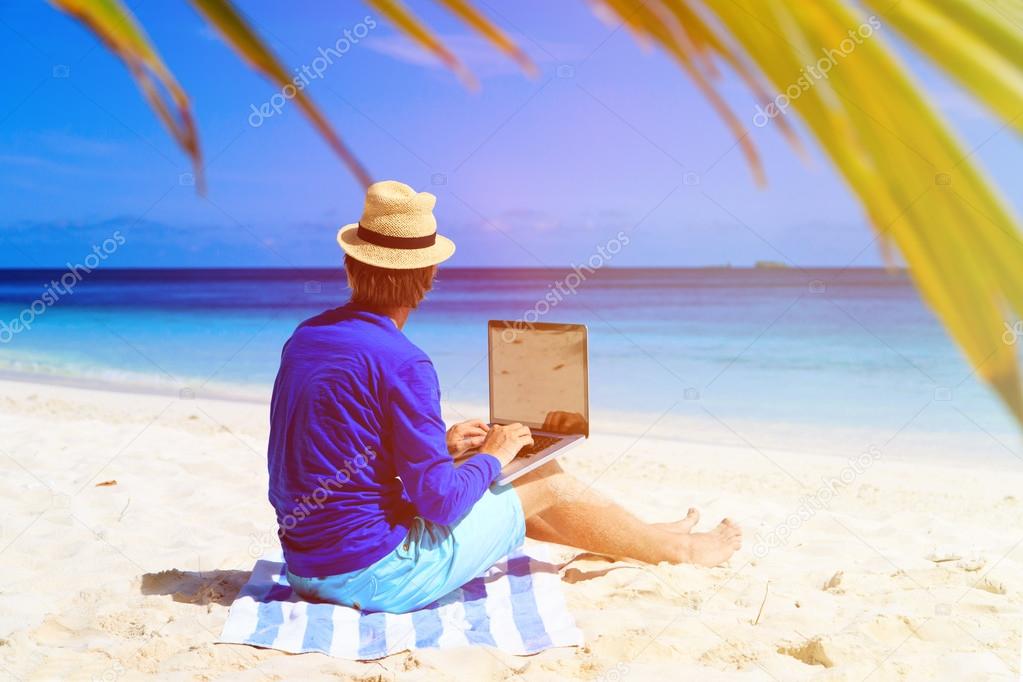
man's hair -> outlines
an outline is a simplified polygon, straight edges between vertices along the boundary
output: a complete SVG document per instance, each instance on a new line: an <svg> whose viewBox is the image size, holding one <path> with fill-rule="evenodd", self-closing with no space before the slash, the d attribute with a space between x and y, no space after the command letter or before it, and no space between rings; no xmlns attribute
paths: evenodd
<svg viewBox="0 0 1023 682"><path fill-rule="evenodd" d="M386 309L400 307L416 308L432 288L437 269L435 265L413 269L389 269L366 264L346 254L344 260L352 302L374 309Z"/></svg>

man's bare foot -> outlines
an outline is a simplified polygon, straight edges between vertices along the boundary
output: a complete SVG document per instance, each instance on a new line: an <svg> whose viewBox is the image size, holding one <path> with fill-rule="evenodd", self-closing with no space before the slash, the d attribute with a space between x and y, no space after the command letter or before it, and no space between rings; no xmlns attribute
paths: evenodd
<svg viewBox="0 0 1023 682"><path fill-rule="evenodd" d="M683 519L674 522L654 523L653 526L669 532L681 534L687 534L691 532L693 527L698 523L700 516L698 510L690 507L687 514Z"/></svg>
<svg viewBox="0 0 1023 682"><path fill-rule="evenodd" d="M678 546L672 549L670 561L677 563L691 563L704 566L717 566L727 561L742 545L742 533L741 528L726 517L720 524L710 531L703 533L691 533L678 535Z"/></svg>

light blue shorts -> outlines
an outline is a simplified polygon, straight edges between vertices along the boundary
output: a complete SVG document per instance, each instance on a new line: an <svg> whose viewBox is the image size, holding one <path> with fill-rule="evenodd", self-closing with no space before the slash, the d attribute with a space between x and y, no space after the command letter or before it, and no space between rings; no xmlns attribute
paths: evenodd
<svg viewBox="0 0 1023 682"><path fill-rule="evenodd" d="M483 573L501 558L522 545L525 535L525 520L519 497L511 486L502 486L487 491L462 519L450 526L438 525L416 516L403 543L370 566L356 571L319 578L305 578L288 573L288 580L294 591L306 600L334 603L369 611L404 613L424 607Z"/></svg>

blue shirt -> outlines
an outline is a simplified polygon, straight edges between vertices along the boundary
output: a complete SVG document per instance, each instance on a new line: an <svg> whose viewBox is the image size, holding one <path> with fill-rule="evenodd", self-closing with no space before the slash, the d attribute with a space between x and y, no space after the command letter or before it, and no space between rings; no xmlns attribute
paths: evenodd
<svg viewBox="0 0 1023 682"><path fill-rule="evenodd" d="M365 568L393 550L404 538L415 515L444 526L456 522L477 502L500 472L500 462L490 454L478 454L456 467L446 447L446 429L440 413L440 392L436 372L427 355L404 336L390 318L350 304L305 320L285 344L272 396L268 453L269 498L276 511L280 537L289 571L302 577L323 577Z"/></svg>

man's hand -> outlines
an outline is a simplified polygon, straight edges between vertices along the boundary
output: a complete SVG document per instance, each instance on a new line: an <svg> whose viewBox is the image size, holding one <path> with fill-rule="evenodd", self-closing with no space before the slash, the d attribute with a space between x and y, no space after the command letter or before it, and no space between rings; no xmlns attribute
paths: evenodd
<svg viewBox="0 0 1023 682"><path fill-rule="evenodd" d="M491 427L480 447L480 451L491 455L498 459L501 464L502 468L512 461L522 448L533 443L532 437L529 428L519 423L513 423L506 425L495 425Z"/></svg>
<svg viewBox="0 0 1023 682"><path fill-rule="evenodd" d="M446 439L447 449L454 459L459 459L471 450L479 448L482 444L489 430L489 426L481 420L476 419L462 422L455 424L447 430Z"/></svg>
<svg viewBox="0 0 1023 682"><path fill-rule="evenodd" d="M543 430L561 434L585 434L587 431L587 426L586 419L579 413L555 410L547 413L543 427Z"/></svg>

